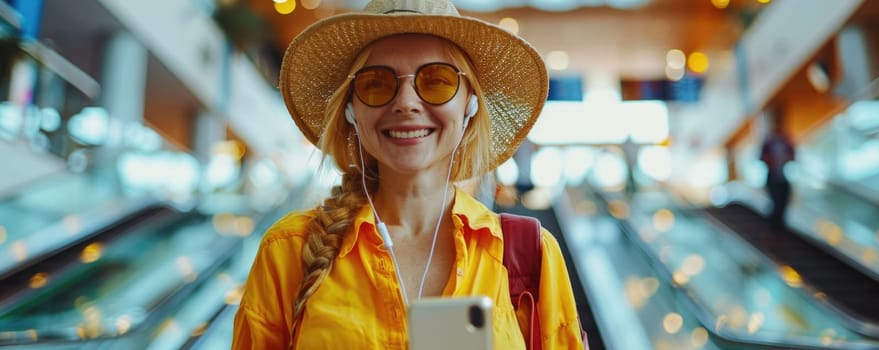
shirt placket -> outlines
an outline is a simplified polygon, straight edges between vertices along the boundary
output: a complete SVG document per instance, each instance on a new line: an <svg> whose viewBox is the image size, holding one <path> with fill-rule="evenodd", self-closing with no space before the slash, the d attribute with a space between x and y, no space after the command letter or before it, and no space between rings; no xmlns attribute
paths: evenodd
<svg viewBox="0 0 879 350"><path fill-rule="evenodd" d="M451 290L451 295L458 295L462 293L459 290L462 284L462 281L465 276L465 271L467 267L467 248L462 229L458 228L454 233L454 241L456 253L455 256L456 256L452 272L454 275L452 279L453 284Z"/></svg>
<svg viewBox="0 0 879 350"><path fill-rule="evenodd" d="M383 296L383 301L378 311L384 315L380 318L386 320L389 324L385 329L387 335L384 339L385 344L385 349L405 349L405 340L404 333L406 328L404 307L405 303L401 295L401 289L396 278L396 268L387 249L382 246L378 248L378 254L374 254L374 264L380 277L378 283L379 290L386 291L381 293Z"/></svg>

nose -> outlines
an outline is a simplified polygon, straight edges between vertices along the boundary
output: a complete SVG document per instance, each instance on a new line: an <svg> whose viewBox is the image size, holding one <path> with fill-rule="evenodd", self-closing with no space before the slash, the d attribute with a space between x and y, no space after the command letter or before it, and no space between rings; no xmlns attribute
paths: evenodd
<svg viewBox="0 0 879 350"><path fill-rule="evenodd" d="M422 107L421 100L415 89L414 74L398 75L398 90L397 95L392 103L392 109L394 113L418 113L422 111Z"/></svg>

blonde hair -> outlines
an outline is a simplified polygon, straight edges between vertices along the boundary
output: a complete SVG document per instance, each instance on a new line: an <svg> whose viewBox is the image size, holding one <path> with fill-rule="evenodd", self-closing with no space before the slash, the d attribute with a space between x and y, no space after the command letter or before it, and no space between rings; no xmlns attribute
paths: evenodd
<svg viewBox="0 0 879 350"><path fill-rule="evenodd" d="M376 159L364 153L365 170L361 168L354 127L346 121L344 116L346 105L351 98L350 79L346 79L329 99L325 113L326 126L318 141L318 146L324 153L324 162L330 156L343 174L341 185L334 188L331 196L315 209L315 217L307 224L308 236L302 251L302 261L304 265L304 275L298 291L293 313L293 332L306 302L330 271L344 236L348 232L358 211L368 203L360 181L362 176L366 177L367 191L374 193L378 187L378 165ZM467 128L455 157L452 180L459 181L485 174L491 165L491 122L482 97L483 93L469 58L461 49L443 38L443 46L451 61L464 72L472 93L479 97L479 109ZM355 58L349 71L349 76L364 66L371 52L371 48L367 47Z"/></svg>

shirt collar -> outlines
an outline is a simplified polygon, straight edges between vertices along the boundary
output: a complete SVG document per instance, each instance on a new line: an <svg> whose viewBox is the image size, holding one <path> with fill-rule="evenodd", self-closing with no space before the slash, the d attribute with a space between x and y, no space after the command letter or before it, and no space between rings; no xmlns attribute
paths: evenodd
<svg viewBox="0 0 879 350"><path fill-rule="evenodd" d="M492 213L485 205L474 198L464 191L456 187L456 198L452 208L452 214L462 222L462 225L467 225L471 232L480 232L487 231L493 236L500 239L502 234L499 228L497 216Z"/></svg>
<svg viewBox="0 0 879 350"><path fill-rule="evenodd" d="M344 238L338 256L343 257L349 253L353 248L354 244L358 241L358 237L361 231L376 233L375 225L375 219L369 203L360 209L355 216L353 222L351 229L352 231Z"/></svg>
<svg viewBox="0 0 879 350"><path fill-rule="evenodd" d="M496 238L502 239L502 236L497 217L483 204L464 191L455 186L455 197L452 208L452 213L456 227L460 228L467 226L470 232L487 232ZM344 257L352 250L354 245L358 241L360 233L369 234L378 239L377 244L381 239L375 228L375 218L368 203L358 211L353 220L351 231L344 239L340 248L339 256Z"/></svg>

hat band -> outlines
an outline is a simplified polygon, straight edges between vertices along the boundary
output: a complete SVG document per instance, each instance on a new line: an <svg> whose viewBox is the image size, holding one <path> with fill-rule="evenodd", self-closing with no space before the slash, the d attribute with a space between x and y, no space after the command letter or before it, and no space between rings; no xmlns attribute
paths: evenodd
<svg viewBox="0 0 879 350"><path fill-rule="evenodd" d="M404 9L392 9L387 11L386 11L382 14L389 14L401 12L408 13L424 14L422 12L414 10Z"/></svg>

